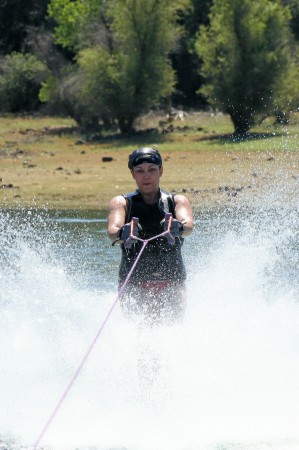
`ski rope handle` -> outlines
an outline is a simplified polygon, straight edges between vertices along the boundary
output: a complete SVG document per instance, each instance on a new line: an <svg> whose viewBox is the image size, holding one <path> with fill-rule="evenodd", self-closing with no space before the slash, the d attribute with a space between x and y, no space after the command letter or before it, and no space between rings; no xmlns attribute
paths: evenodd
<svg viewBox="0 0 299 450"><path fill-rule="evenodd" d="M165 216L165 221L167 224L167 230L155 236L145 240L140 238L139 237L134 235L134 231L135 227L138 227L139 219L135 217L132 218L131 223L131 230L130 235L126 240L124 243L124 247L127 248L131 248L132 245L137 241L143 242L147 241L147 242L151 241L160 237L164 237L166 238L169 245L173 245L175 243L175 239L171 233L171 227L173 218L171 213L166 213Z"/></svg>

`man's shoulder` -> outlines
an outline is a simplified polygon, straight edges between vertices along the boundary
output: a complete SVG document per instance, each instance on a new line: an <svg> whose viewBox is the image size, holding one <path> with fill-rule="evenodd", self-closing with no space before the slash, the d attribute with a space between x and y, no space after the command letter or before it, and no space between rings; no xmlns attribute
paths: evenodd
<svg viewBox="0 0 299 450"><path fill-rule="evenodd" d="M126 201L123 195L118 195L114 197L113 197L110 202L110 208L112 208L121 207L126 205Z"/></svg>
<svg viewBox="0 0 299 450"><path fill-rule="evenodd" d="M190 205L189 199L184 195L182 194L174 194L174 199L175 205Z"/></svg>
<svg viewBox="0 0 299 450"><path fill-rule="evenodd" d="M139 190L135 190L135 191L121 195L126 199L132 199L132 198L137 196L141 194L137 191Z"/></svg>
<svg viewBox="0 0 299 450"><path fill-rule="evenodd" d="M173 194L175 200L181 200L186 199L188 198L184 195L179 193L174 193L176 194Z"/></svg>

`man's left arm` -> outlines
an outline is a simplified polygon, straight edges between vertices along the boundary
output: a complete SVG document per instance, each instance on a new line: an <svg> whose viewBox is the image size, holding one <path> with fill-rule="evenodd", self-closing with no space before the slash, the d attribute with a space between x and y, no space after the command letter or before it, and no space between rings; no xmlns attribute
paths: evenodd
<svg viewBox="0 0 299 450"><path fill-rule="evenodd" d="M192 232L194 225L193 214L191 205L189 201L185 196L181 195L175 195L174 199L175 203L175 213L176 219L182 223L184 228L184 230L182 234L182 237L186 237L190 235Z"/></svg>

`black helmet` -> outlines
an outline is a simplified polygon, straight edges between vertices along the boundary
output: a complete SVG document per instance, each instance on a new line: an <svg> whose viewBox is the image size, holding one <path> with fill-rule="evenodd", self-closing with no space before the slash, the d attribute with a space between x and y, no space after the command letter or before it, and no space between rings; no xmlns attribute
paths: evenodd
<svg viewBox="0 0 299 450"><path fill-rule="evenodd" d="M160 168L162 165L162 159L160 153L154 148L144 147L146 148L140 148L136 149L133 153L129 155L128 165L129 169L132 169L138 165L143 163L145 162L155 164L159 166Z"/></svg>

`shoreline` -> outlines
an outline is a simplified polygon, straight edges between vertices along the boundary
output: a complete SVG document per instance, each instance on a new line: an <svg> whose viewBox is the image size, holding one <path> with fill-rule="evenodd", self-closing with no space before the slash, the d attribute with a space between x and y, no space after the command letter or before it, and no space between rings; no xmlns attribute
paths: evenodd
<svg viewBox="0 0 299 450"><path fill-rule="evenodd" d="M243 142L236 142L223 135L214 133L211 138L211 129L217 126L217 131L229 130L230 125L225 117L209 117L209 122L202 131L198 131L200 123L207 119L207 115L196 115L197 127L185 125L187 130L170 131L164 135L150 132L125 139L116 138L88 140L82 138L70 119L50 118L0 118L0 208L77 209L106 211L111 197L136 190L135 184L127 167L128 154L139 146L156 146L162 154L164 171L160 187L171 193L182 193L188 197L194 209L199 209L212 206L235 205L252 202L254 198L267 195L268 191L281 182L289 185L291 198L293 189L296 193L299 176L298 130L297 123L285 133L269 133L258 139L254 136Z"/></svg>

